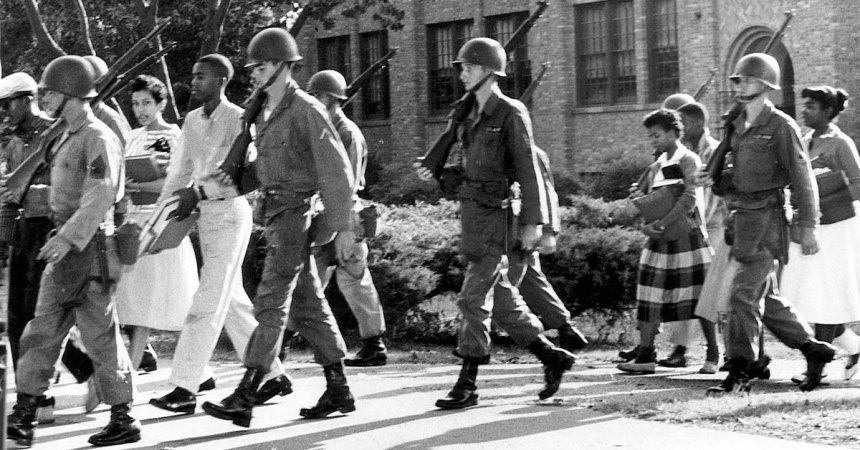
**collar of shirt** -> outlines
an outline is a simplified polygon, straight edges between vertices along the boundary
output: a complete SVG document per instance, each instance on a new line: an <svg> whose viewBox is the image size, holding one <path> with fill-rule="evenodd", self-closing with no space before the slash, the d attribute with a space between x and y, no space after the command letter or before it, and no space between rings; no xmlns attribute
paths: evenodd
<svg viewBox="0 0 860 450"><path fill-rule="evenodd" d="M95 120L94 114L92 110L82 110L81 112L71 117L66 117L67 124L67 133L72 134L78 132L82 128L85 123L90 122Z"/></svg>
<svg viewBox="0 0 860 450"><path fill-rule="evenodd" d="M210 120L218 117L223 114L227 107L230 103L225 95L221 95L219 103L209 116L206 114L204 109L201 107L201 117L205 120Z"/></svg>
<svg viewBox="0 0 860 450"><path fill-rule="evenodd" d="M741 134L745 133L749 130L767 124L775 110L773 103L769 100L765 99L762 110L756 118L754 122L750 124L749 128L744 128L744 125L747 119L747 113L746 108L738 117L734 123L736 130L743 130Z"/></svg>

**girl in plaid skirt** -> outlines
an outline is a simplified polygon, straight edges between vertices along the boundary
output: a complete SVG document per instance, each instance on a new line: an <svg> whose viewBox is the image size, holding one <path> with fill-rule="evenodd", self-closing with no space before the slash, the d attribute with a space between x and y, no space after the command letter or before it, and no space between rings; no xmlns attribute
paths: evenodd
<svg viewBox="0 0 860 450"><path fill-rule="evenodd" d="M645 225L642 230L648 239L640 257L637 291L638 312L637 317L640 334L640 349L634 361L617 365L619 369L627 372L654 373L657 355L654 349L654 339L659 330L660 323L692 319L708 266L712 258L712 251L702 229L703 194L701 188L696 186L695 175L701 165L700 157L681 144L679 138L683 126L677 112L661 109L646 116L642 124L647 128L652 145L660 155L639 181L638 188L644 195L659 189L673 189L677 202L663 218Z"/></svg>

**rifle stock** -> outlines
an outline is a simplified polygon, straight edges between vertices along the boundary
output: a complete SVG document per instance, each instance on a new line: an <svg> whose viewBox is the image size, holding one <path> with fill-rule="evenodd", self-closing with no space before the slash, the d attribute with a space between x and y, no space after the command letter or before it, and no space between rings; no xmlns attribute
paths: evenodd
<svg viewBox="0 0 860 450"><path fill-rule="evenodd" d="M314 0L309 0L303 7L299 15L293 23L293 24L288 31L294 38L297 37L301 29L304 25L308 18L311 11L310 5L314 3Z"/></svg>
<svg viewBox="0 0 860 450"><path fill-rule="evenodd" d="M426 168L432 172L434 177L439 181L452 147L457 141L456 128L465 118L474 106L475 98L475 92L489 78L489 74L485 79L478 83L475 87L464 94L454 105L447 128L436 140L428 152L422 157L416 158L422 167ZM542 0L537 3L537 8L515 31L503 46L508 55L515 48L533 26L548 6L548 2Z"/></svg>
<svg viewBox="0 0 860 450"><path fill-rule="evenodd" d="M388 50L388 52L370 66L357 77L346 89L346 95L347 99L343 101L342 106L349 104L354 98L360 90L374 74L386 66L388 62L396 53L399 47L395 47Z"/></svg>
<svg viewBox="0 0 860 450"><path fill-rule="evenodd" d="M710 73L708 79L701 85L697 89L693 96L694 100L698 101L708 92L710 85L713 81L715 77L718 72L718 68L714 68L709 71Z"/></svg>

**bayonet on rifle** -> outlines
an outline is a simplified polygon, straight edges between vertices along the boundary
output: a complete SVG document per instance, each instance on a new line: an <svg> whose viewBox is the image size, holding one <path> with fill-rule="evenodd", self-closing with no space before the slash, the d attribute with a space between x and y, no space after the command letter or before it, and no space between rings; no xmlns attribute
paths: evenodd
<svg viewBox="0 0 860 450"><path fill-rule="evenodd" d="M708 92L710 85L713 81L715 77L718 72L718 68L714 68L709 71L710 73L708 79L701 85L697 89L693 96L694 100L698 101Z"/></svg>
<svg viewBox="0 0 860 450"><path fill-rule="evenodd" d="M550 62L545 62L541 65L541 69L538 74L531 82L522 94L519 99L522 103L530 103L533 94L536 89L540 84L542 79L547 71L551 66Z"/></svg>

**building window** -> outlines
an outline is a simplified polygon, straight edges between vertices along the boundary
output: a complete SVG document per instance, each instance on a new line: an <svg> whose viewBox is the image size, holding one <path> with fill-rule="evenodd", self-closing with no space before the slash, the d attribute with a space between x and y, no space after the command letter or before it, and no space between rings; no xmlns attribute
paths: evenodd
<svg viewBox="0 0 860 450"><path fill-rule="evenodd" d="M677 27L677 11L676 0L654 0L649 3L651 9L649 15L649 52L651 88L651 97L655 102L679 90L679 72Z"/></svg>
<svg viewBox="0 0 860 450"><path fill-rule="evenodd" d="M344 35L335 37L320 39L318 40L319 66L319 70L324 70L328 69L337 71L342 74L348 83L351 81L350 35ZM352 104L345 106L344 111L348 116L352 116Z"/></svg>
<svg viewBox="0 0 860 450"><path fill-rule="evenodd" d="M428 80L429 94L428 101L430 112L434 114L447 113L453 103L466 92L458 77L460 73L451 65L458 51L463 44L471 38L472 20L435 24L427 27L428 56Z"/></svg>
<svg viewBox="0 0 860 450"><path fill-rule="evenodd" d="M635 70L633 0L610 0L576 6L577 61L579 68L579 102L583 105L597 105L635 102L637 85Z"/></svg>
<svg viewBox="0 0 860 450"><path fill-rule="evenodd" d="M390 113L389 86L389 70L387 64L367 80L361 89L362 111L362 119L367 120L389 119ZM388 50L387 32L383 31L360 34L360 68L362 72L385 55Z"/></svg>
<svg viewBox="0 0 860 450"><path fill-rule="evenodd" d="M528 57L528 39L524 38L509 54L508 63L506 69L507 77L499 80L499 86L506 95L513 98L519 98L530 84L532 79L531 70L531 63ZM509 40L520 24L528 18L529 12L523 12L486 17L487 36L498 41L503 45Z"/></svg>

